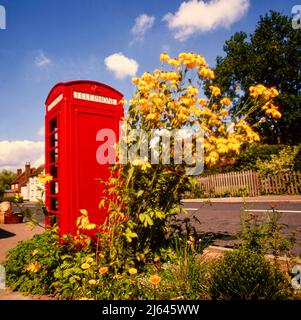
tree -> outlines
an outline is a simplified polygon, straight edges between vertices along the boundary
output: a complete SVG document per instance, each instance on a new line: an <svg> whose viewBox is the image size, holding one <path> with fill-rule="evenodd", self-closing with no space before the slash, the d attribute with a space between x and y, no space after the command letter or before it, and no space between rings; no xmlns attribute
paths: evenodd
<svg viewBox="0 0 301 320"><path fill-rule="evenodd" d="M0 173L0 195L1 197L6 189L10 189L11 182L16 178L16 174L9 170L5 169L3 169Z"/></svg>
<svg viewBox="0 0 301 320"><path fill-rule="evenodd" d="M254 113L249 119L250 124L259 123L257 129L264 143L273 143L296 144L301 141L301 132L300 128L301 118L301 29L296 30L292 28L291 18L274 11L271 11L260 19L258 24L253 34L248 35L243 32L237 32L224 44L225 57L217 57L217 63L215 71L216 76L215 81L225 92L229 92L230 96L235 102L231 112L233 116L246 101L248 94L248 88L255 83L261 83L269 87L275 87L279 90L280 94L274 101L280 107L280 111L283 115L281 119L275 119L268 117L264 117L263 112L259 113ZM242 90L237 89L238 85Z"/></svg>

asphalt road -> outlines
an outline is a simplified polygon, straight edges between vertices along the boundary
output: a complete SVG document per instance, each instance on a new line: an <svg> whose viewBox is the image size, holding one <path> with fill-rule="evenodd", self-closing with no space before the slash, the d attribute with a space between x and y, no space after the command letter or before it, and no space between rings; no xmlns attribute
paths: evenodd
<svg viewBox="0 0 301 320"><path fill-rule="evenodd" d="M189 217L194 227L210 242L215 245L230 247L239 242L237 235L241 230L241 218L244 213L244 209L252 211L253 210L264 210L264 212L253 211L253 213L263 218L266 214L267 210L271 210L273 207L280 212L281 210L290 211L300 211L299 213L295 212L287 212L281 213L280 223L282 223L286 225L282 232L286 236L290 236L293 231L299 230L297 237L298 243L296 244L295 253L301 256L301 202L262 202L258 203L250 202L245 204L241 203L201 203L192 200L191 202L185 202L183 205L187 212L181 214L181 218ZM193 215L200 221L200 224L194 221Z"/></svg>

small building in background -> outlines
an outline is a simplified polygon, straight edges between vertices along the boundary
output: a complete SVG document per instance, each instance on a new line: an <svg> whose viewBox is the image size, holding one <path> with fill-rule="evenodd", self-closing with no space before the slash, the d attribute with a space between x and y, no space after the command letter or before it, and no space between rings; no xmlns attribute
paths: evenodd
<svg viewBox="0 0 301 320"><path fill-rule="evenodd" d="M28 199L28 200L32 202L36 202L42 199L44 202L45 200L45 194L43 193L44 187L43 183L38 179L39 174L43 173L44 171L45 166L43 165L42 165L38 167L35 172L31 174L29 178L29 182L27 183Z"/></svg>
<svg viewBox="0 0 301 320"><path fill-rule="evenodd" d="M7 194L13 195L17 194L21 194L23 199L28 201L35 202L41 199L45 200L45 196L42 191L44 185L39 181L38 177L44 170L44 165L42 165L37 168L31 168L30 163L26 161L24 173L21 168L17 170L17 176L15 180L11 184L11 189L9 193L7 191Z"/></svg>
<svg viewBox="0 0 301 320"><path fill-rule="evenodd" d="M27 162L26 161L24 173L21 168L17 170L17 176L15 180L11 183L11 190L12 190L16 193L21 193L21 190L23 186L24 188L29 181L29 179L30 175L34 173L36 170L35 168L31 168L30 162ZM25 189L22 190L25 192ZM24 194L25 196L27 195L25 194Z"/></svg>

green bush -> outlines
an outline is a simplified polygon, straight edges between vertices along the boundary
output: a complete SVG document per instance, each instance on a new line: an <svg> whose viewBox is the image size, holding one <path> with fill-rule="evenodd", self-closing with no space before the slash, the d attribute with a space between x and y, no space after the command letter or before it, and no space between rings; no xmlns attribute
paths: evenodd
<svg viewBox="0 0 301 320"><path fill-rule="evenodd" d="M292 147L291 146L287 146L280 150L278 154L271 155L271 158L267 160L258 159L256 162L256 169L261 176L266 176L267 174L271 174L288 173L293 171L296 162L295 160L300 150L300 147L296 146Z"/></svg>
<svg viewBox="0 0 301 320"><path fill-rule="evenodd" d="M292 233L290 236L284 235L284 230L286 225L280 222L281 214L275 210L268 212L263 215L257 215L251 212L245 213L241 218L242 231L240 232L239 236L242 240L242 246L246 248L261 254L273 254L276 260L280 255L291 257L293 256L292 252L296 243L296 236Z"/></svg>
<svg viewBox="0 0 301 320"><path fill-rule="evenodd" d="M256 165L257 160L263 160L261 161L269 160L273 154L278 154L279 152L283 147L282 145L268 145L252 144L252 145L248 147L237 156L235 160L236 160L232 168L229 168L230 171L256 170L257 166Z"/></svg>
<svg viewBox="0 0 301 320"><path fill-rule="evenodd" d="M241 248L225 254L223 258L213 263L213 267L211 273L209 292L212 299L217 300L236 300L240 299L247 300L276 299L289 299L292 295L291 288L289 282L279 268L275 266L262 255L246 248Z"/></svg>
<svg viewBox="0 0 301 320"><path fill-rule="evenodd" d="M59 264L61 255L64 251L64 247L59 245L56 233L48 231L40 235L36 235L31 239L20 243L14 248L9 251L7 262L5 264L8 285L14 290L18 290L22 292L29 292L37 294L45 294L52 293L52 289L51 286L54 279L53 272Z"/></svg>

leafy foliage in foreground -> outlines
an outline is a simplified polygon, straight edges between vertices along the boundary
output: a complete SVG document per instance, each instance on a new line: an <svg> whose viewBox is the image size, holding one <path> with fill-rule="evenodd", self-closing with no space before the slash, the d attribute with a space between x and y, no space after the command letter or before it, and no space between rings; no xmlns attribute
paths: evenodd
<svg viewBox="0 0 301 320"><path fill-rule="evenodd" d="M65 250L64 247L58 244L58 237L55 231L48 231L40 235L36 235L31 239L20 243L14 248L9 251L9 258L5 264L8 285L13 289L23 292L29 292L37 294L47 294L52 292L52 284L54 280L54 270L57 268L61 261L61 256Z"/></svg>
<svg viewBox="0 0 301 320"><path fill-rule="evenodd" d="M288 299L291 295L291 287L289 281L280 270L270 262L261 254L246 248L240 248L231 252L227 252L223 258L215 263L211 272L212 274L210 281L210 295L212 299L235 300L240 299L244 300L281 299Z"/></svg>

